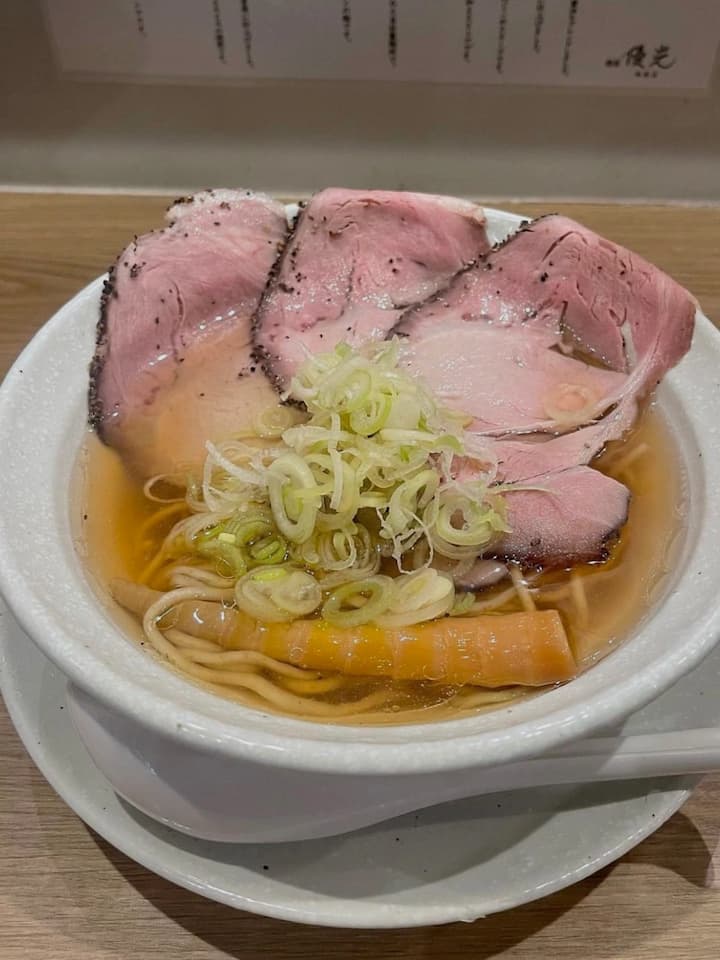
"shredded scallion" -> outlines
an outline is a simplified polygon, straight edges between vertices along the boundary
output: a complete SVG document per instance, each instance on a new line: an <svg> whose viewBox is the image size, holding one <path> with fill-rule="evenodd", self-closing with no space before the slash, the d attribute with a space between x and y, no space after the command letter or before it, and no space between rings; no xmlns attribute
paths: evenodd
<svg viewBox="0 0 720 960"><path fill-rule="evenodd" d="M492 486L496 466L474 437L465 434L466 418L442 406L422 384L399 365L401 342L394 339L357 351L342 343L331 352L307 358L292 381L288 397L303 404L306 412L280 405L257 417L254 435L208 446L202 481L188 481L188 505L210 517L204 524L196 514L176 525L170 537L173 551L213 561L219 574L234 580L237 607L258 619L272 622L319 614L331 623L349 626L367 623L396 628L449 614L462 614L473 600L456 599L451 576L433 567L435 559L446 567L469 562L484 552L508 528L502 488ZM455 479L464 472L471 480Z"/></svg>

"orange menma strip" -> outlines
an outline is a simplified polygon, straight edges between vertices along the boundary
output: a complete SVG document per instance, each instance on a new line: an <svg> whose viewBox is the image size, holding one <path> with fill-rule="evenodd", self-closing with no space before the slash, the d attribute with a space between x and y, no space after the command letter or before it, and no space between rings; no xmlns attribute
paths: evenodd
<svg viewBox="0 0 720 960"><path fill-rule="evenodd" d="M254 649L282 661L312 669L362 676L386 676L401 680L438 680L453 684L470 684L488 687L511 685L541 686L571 679L578 669L558 611L545 610L461 618L449 617L399 629L382 629L371 625L352 628L336 627L322 620L300 620L290 623L262 624L234 609L204 601L186 601L175 609L174 624L186 632L215 641L227 649ZM113 594L120 604L141 616L161 593L123 580L113 582Z"/></svg>
<svg viewBox="0 0 720 960"><path fill-rule="evenodd" d="M320 620L302 620L287 624L259 625L242 618L226 641L228 646L255 649L277 659L308 668L364 676L388 676L398 680L437 680L453 684L471 684L489 687L512 685L540 686L568 680L576 674L577 666L558 612L553 609L509 614L459 618L450 617L399 629L383 629L372 626L339 628Z"/></svg>

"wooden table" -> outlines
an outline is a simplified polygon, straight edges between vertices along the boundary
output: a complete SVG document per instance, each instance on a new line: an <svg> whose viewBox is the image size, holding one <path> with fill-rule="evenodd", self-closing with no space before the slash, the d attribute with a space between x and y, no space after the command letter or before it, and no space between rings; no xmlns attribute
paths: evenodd
<svg viewBox="0 0 720 960"><path fill-rule="evenodd" d="M359 932L305 928L237 912L191 894L149 873L90 832L52 791L30 761L3 710L0 720L0 954L5 960L100 960L104 958L195 960L223 957L258 958L370 957L445 960L492 957L603 960L709 960L720 955L720 880L714 879L720 833L720 775L707 778L684 808L655 834L619 862L578 885L536 903L472 924L392 932ZM32 334L72 293L105 269L130 236L156 225L167 198L143 197L0 194L0 374ZM555 204L558 208L650 258L695 292L711 318L720 319L720 210L704 208ZM531 215L549 206L525 203L521 209Z"/></svg>

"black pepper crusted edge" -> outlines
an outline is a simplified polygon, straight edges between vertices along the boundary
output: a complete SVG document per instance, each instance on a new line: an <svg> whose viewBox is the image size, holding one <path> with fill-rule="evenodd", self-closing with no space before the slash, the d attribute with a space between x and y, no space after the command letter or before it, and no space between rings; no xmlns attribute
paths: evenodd
<svg viewBox="0 0 720 960"><path fill-rule="evenodd" d="M622 529L628 521L632 493L628 487L622 484L627 494L624 513L618 523L600 537L595 551L568 557L567 554L549 557L539 552L534 553L530 550L521 553L517 552L513 553L498 551L487 554L483 559L494 559L520 563L548 570L580 563L603 562L608 561L612 544L620 535ZM595 469L587 464L588 469Z"/></svg>
<svg viewBox="0 0 720 960"><path fill-rule="evenodd" d="M386 340L395 336L406 337L410 335L408 330L404 329L406 325L412 323L412 317L415 312L424 307L441 301L459 279L477 267L481 264L491 262L490 258L509 244L523 233L532 230L535 224L545 219L559 215L555 213L547 213L531 220L523 220L517 229L502 240L496 243L487 251L479 256L455 273L450 279L446 285L428 298L409 307L387 333Z"/></svg>
<svg viewBox="0 0 720 960"><path fill-rule="evenodd" d="M560 215L554 212L549 212L531 220L524 220L517 229L455 274L443 288L425 300L408 308L402 315L386 336L387 340L393 336L410 337L410 332L401 328L412 321L413 314L423 307L442 300L443 296L452 288L459 278L483 263L487 263L494 254L501 250L523 233L532 230L535 225L543 220ZM630 490L626 488L628 495L623 519L600 539L596 551L591 554L579 555L571 561L574 563L608 560L611 542L618 537L623 526L627 523L631 496ZM512 554L499 551L487 555L487 559L494 559L525 563L534 566L540 566L546 569L552 569L560 563L567 563L567 556L550 558L529 552Z"/></svg>
<svg viewBox="0 0 720 960"><path fill-rule="evenodd" d="M273 356L267 347L260 340L263 324L263 316L269 299L274 289L281 271L298 235L311 202L305 201L299 204L299 212L270 270L266 284L257 307L251 319L251 358L260 366L270 382L278 393L282 394L287 387L287 383L274 368L274 362L281 359L278 355ZM295 401L289 400L288 402L295 404Z"/></svg>
<svg viewBox="0 0 720 960"><path fill-rule="evenodd" d="M130 246L137 252L138 235L121 251L114 264L108 268L107 276L103 283L99 316L96 326L95 351L89 366L88 411L88 424L96 433L103 443L108 445L109 441L103 429L105 420L103 404L100 398L100 383L107 357L108 339L108 304L116 292L117 268ZM166 209L166 215L177 204L193 202L194 194L175 199ZM166 228L161 228L161 232L174 226L174 221L168 223ZM130 270L133 278L137 277L139 270L133 275L132 271L137 265ZM149 233L155 233L154 229Z"/></svg>
<svg viewBox="0 0 720 960"><path fill-rule="evenodd" d="M109 302L115 292L116 266L114 265L108 268L107 276L103 283L103 288L100 303L100 313L96 326L95 349L94 355L89 367L88 408L88 424L103 442L107 443L103 428L103 407L99 394L100 383L107 355L108 333L108 318L107 314Z"/></svg>
<svg viewBox="0 0 720 960"><path fill-rule="evenodd" d="M599 557L595 558L604 562L609 558L610 552L613 542L617 540L621 534L622 529L628 521L629 517L630 504L632 500L633 494L629 487L623 484L627 492L625 511L622 519L615 527L602 537L600 545L600 550ZM588 465L589 469L594 469Z"/></svg>
<svg viewBox="0 0 720 960"><path fill-rule="evenodd" d="M520 564L525 568L532 568L545 571L555 570L583 563L605 562L608 558L609 554L605 538L595 551L571 554L544 554L540 551L525 551L505 552L501 550L487 554L483 554L483 559ZM608 535L607 541L618 533L619 528Z"/></svg>
<svg viewBox="0 0 720 960"><path fill-rule="evenodd" d="M173 200L165 209L166 217L175 206L191 204L197 201L204 202L204 196L214 198L218 188L207 187L194 192L196 193L182 195ZM225 188L247 197L252 195L252 191L248 190L235 190L235 188Z"/></svg>
<svg viewBox="0 0 720 960"><path fill-rule="evenodd" d="M300 229L311 201L299 203L300 210L284 247L271 269L266 286L257 309L253 315L251 327L253 347L252 354L253 358L262 368L268 378L278 392L283 393L287 386L286 381L273 369L273 361L281 359L277 354L274 358L269 350L259 339L265 306L274 287L285 260ZM533 221L524 221L518 231L494 246L484 254L470 262L450 278L446 286L428 298L409 305L400 318L386 334L385 339L390 339L393 335L408 336L399 328L409 315L421 307L441 297L449 288L457 277L471 269L482 259L501 247L520 231L526 229L540 217ZM287 403L296 404L290 398Z"/></svg>
<svg viewBox="0 0 720 960"><path fill-rule="evenodd" d="M88 416L87 420L89 427L95 431L102 442L107 444L109 442L103 431L104 421L103 403L100 399L100 382L107 357L108 335L108 305L115 292L117 275L117 267L129 247L125 247L117 258L114 265L109 267L104 281L100 302L100 314L96 325L95 352L89 365ZM206 188L193 194L185 195L176 198L165 208L167 227L162 229L172 228L176 221L169 221L167 216L176 205L190 204L203 194L214 198L215 188ZM137 248L138 236L133 240L133 246ZM244 190L244 196L250 196L252 191ZM155 233L154 229L149 233Z"/></svg>
<svg viewBox="0 0 720 960"><path fill-rule="evenodd" d="M108 268L101 295L99 317L96 325L95 352L89 366L88 411L88 424L96 433L103 443L108 445L109 441L103 429L105 421L103 404L100 398L100 384L107 356L108 340L108 304L116 292L117 268L130 246L129 244L120 254L113 265ZM166 209L166 216L175 205L192 203L196 195L188 195L176 198ZM131 244L137 250L138 237L136 236ZM174 226L174 221L168 223L168 227ZM201 192L213 193L209 190ZM155 233L154 229L149 233Z"/></svg>

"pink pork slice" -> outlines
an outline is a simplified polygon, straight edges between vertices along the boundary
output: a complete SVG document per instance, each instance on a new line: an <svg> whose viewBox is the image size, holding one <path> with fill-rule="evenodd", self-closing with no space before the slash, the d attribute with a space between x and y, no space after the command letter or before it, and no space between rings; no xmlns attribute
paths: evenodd
<svg viewBox="0 0 720 960"><path fill-rule="evenodd" d="M694 299L669 277L639 257L564 217L549 216L527 225L476 264L458 274L447 287L424 304L407 312L392 331L408 337L406 360L450 404L475 417L471 428L485 435L490 457L497 459L499 481L528 481L540 489L507 491L510 532L497 546L493 554L528 564L554 566L604 558L608 543L626 520L629 492L624 486L586 466L610 440L620 438L635 421L639 401L690 348L696 305ZM558 351L571 351L574 345L606 367L592 366Z"/></svg>
<svg viewBox="0 0 720 960"><path fill-rule="evenodd" d="M605 559L608 554L608 546L627 520L630 493L624 485L592 468L581 466L537 477L532 484L539 489L510 491L506 493L508 524L512 529L489 551L494 556L517 561L525 565L541 565L545 567L565 567L576 563Z"/></svg>
<svg viewBox="0 0 720 960"><path fill-rule="evenodd" d="M638 403L689 350L697 304L686 290L649 262L567 218L553 215L528 223L484 258L460 273L438 294L405 314L392 331L408 337L408 360L451 405L466 406L479 432L500 436L496 449L500 480L519 480L591 461L608 441L619 438L634 422ZM607 368L584 365L573 368L548 357L561 349L571 350L574 345ZM510 435L536 431L569 432L564 435L531 445ZM557 422L531 418L548 407L547 396ZM499 396L485 385L505 380ZM491 329L500 352L487 349Z"/></svg>
<svg viewBox="0 0 720 960"><path fill-rule="evenodd" d="M143 477L198 464L204 457L206 440L223 439L248 426L257 410L276 401L276 394L251 357L251 320L288 231L284 207L267 197L243 191L209 190L178 201L167 211L167 227L136 238L120 256L105 282L95 356L91 366L90 419L101 438L119 451L129 466Z"/></svg>
<svg viewBox="0 0 720 960"><path fill-rule="evenodd" d="M483 210L475 204L454 198L415 193L329 188L315 195L302 212L255 318L254 333L257 354L280 389L286 389L293 374L306 355L328 351L343 340L354 345L385 336L406 308L428 298L460 270L488 250Z"/></svg>
<svg viewBox="0 0 720 960"><path fill-rule="evenodd" d="M451 317L429 330L418 342L413 338L408 342L403 361L410 371L418 374L445 403L474 417L469 429L487 436L567 429L585 421L589 410L604 409L626 382L626 375L590 365L551 349L555 342L552 334L532 327L506 327L480 323L470 323Z"/></svg>
<svg viewBox="0 0 720 960"><path fill-rule="evenodd" d="M590 463L604 448L608 442L621 438L632 426L637 415L637 404L632 397L628 397L599 421L560 436L551 437L536 435L531 437L511 439L500 439L493 442L492 450L497 462L497 477L504 482L521 482L550 472L566 470L574 466Z"/></svg>

